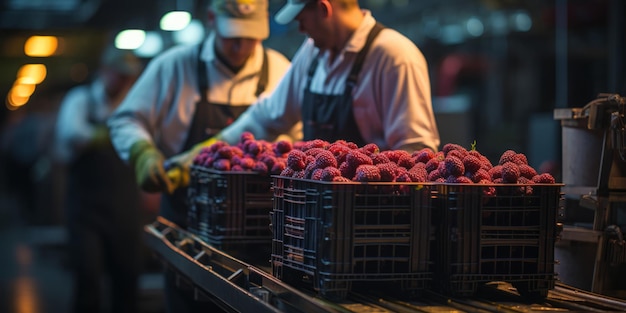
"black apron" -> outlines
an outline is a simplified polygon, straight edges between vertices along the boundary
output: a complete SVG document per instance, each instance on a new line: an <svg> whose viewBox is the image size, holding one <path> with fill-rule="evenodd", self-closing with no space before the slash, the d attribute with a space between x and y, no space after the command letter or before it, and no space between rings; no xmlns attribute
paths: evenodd
<svg viewBox="0 0 626 313"><path fill-rule="evenodd" d="M197 72L199 83L199 90L201 97L200 101L196 105L196 109L185 143L181 152L191 149L194 145L210 138L229 125L241 115L251 105L232 106L227 104L215 103L210 102L207 98L209 87L206 62L201 59L202 44L198 45L197 68ZM187 229L188 188L179 188L170 195L164 193L161 200L160 215L183 228ZM257 97L265 90L268 80L268 66L267 53L263 49L263 62L255 95Z"/></svg>
<svg viewBox="0 0 626 313"><path fill-rule="evenodd" d="M362 137L354 117L352 105L353 101L352 96L352 91L358 80L358 76L361 70L369 49L373 41L384 27L381 23L376 23L368 35L366 42L361 51L357 55L354 63L347 79L345 89L343 94L333 95L327 95L311 92L311 82L319 61L319 56L315 58L309 68L307 79L307 86L304 92L302 108L303 130L303 140L321 139L331 142L341 139L353 142L360 146L364 145L365 141Z"/></svg>

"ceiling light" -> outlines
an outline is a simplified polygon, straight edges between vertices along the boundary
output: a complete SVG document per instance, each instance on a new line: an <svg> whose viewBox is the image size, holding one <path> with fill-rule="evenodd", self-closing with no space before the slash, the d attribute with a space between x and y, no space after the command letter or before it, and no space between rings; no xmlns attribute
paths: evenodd
<svg viewBox="0 0 626 313"><path fill-rule="evenodd" d="M176 31L184 29L190 23L191 19L191 13L184 11L172 11L167 13L161 18L160 23L160 28L165 31Z"/></svg>
<svg viewBox="0 0 626 313"><path fill-rule="evenodd" d="M129 50L133 50L139 48L143 43L145 39L146 35L145 31L138 29L128 29L120 32L116 35L115 40L115 47L119 49Z"/></svg>
<svg viewBox="0 0 626 313"><path fill-rule="evenodd" d="M45 79L47 72L45 65L41 64L24 64L18 71L17 77L19 83L37 84L41 83Z"/></svg>

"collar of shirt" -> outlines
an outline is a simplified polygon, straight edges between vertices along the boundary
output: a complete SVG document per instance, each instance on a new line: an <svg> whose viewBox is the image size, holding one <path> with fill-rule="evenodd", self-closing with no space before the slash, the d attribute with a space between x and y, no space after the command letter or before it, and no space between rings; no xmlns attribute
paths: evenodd
<svg viewBox="0 0 626 313"><path fill-rule="evenodd" d="M258 44L255 48L254 52L246 62L243 68L238 73L234 73L217 58L214 47L216 38L215 32L211 32L203 44L201 59L206 62L213 65L223 74L234 78L245 77L258 74L261 68L263 60L263 48L262 44Z"/></svg>

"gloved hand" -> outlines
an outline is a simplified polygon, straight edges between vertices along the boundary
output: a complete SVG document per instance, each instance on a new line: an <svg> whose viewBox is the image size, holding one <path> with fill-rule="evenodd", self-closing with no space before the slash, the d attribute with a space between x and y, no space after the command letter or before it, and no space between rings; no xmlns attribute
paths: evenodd
<svg viewBox="0 0 626 313"><path fill-rule="evenodd" d="M174 191L175 187L168 177L163 166L164 158L161 152L151 143L147 141L139 141L132 145L130 151L130 163L134 170L137 184L146 192L166 192L171 194Z"/></svg>
<svg viewBox="0 0 626 313"><path fill-rule="evenodd" d="M194 159L203 148L210 146L219 140L219 135L217 135L197 144L190 149L171 158L166 161L167 175L169 179L174 185L176 188L189 186L190 176L190 168Z"/></svg>
<svg viewBox="0 0 626 313"><path fill-rule="evenodd" d="M102 147L110 144L109 130L108 129L105 125L97 125L93 130L93 131L89 145L89 146L94 147Z"/></svg>

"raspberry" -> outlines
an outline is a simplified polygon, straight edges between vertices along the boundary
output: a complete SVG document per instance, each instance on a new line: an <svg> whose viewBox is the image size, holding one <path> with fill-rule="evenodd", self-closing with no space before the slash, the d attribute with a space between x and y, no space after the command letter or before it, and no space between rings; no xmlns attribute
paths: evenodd
<svg viewBox="0 0 626 313"><path fill-rule="evenodd" d="M445 156L448 157L453 156L458 158L461 160L463 160L467 154L467 152L462 150L452 150Z"/></svg>
<svg viewBox="0 0 626 313"><path fill-rule="evenodd" d="M223 159L229 159L233 157L234 153L231 146L224 146L220 148L217 151L218 158Z"/></svg>
<svg viewBox="0 0 626 313"><path fill-rule="evenodd" d="M438 170L434 170L430 172L429 173L427 177L427 181L431 181L432 182L437 181L437 179L442 178L442 177L439 171Z"/></svg>
<svg viewBox="0 0 626 313"><path fill-rule="evenodd" d="M256 172L261 175L268 175L269 172L268 167L264 162L258 161L257 161L254 166L253 165L252 171Z"/></svg>
<svg viewBox="0 0 626 313"><path fill-rule="evenodd" d="M482 166L481 162L479 158L470 154L467 154L462 161L466 172L476 173L481 167Z"/></svg>
<svg viewBox="0 0 626 313"><path fill-rule="evenodd" d="M405 153L400 152L399 155L397 162L398 165L404 167L408 169L412 168L415 164L414 160L408 152L401 150L398 151L402 151Z"/></svg>
<svg viewBox="0 0 626 313"><path fill-rule="evenodd" d="M228 145L227 144L227 143L222 141L218 141L212 144L212 145L208 147L208 150L211 152L215 152L221 148ZM202 148L205 149L207 148Z"/></svg>
<svg viewBox="0 0 626 313"><path fill-rule="evenodd" d="M387 163L390 162L391 162L387 156L383 154L378 153L371 156L372 160L374 165Z"/></svg>
<svg viewBox="0 0 626 313"><path fill-rule="evenodd" d="M304 151L307 156L314 156L314 157L318 154L323 151L328 151L322 148L320 148L314 147L316 148L311 148Z"/></svg>
<svg viewBox="0 0 626 313"><path fill-rule="evenodd" d="M341 172L338 168L334 167L327 167L323 169L321 176L321 180L324 181L334 181L335 178L341 176Z"/></svg>
<svg viewBox="0 0 626 313"><path fill-rule="evenodd" d="M426 163L435 157L435 152L429 148L423 148L413 153L412 156L413 157L415 162L419 162Z"/></svg>
<svg viewBox="0 0 626 313"><path fill-rule="evenodd" d="M397 164L393 162L389 162L385 163L381 163L377 164L376 165L379 169L381 177L381 181L386 182L393 182L396 175L395 174L397 166Z"/></svg>
<svg viewBox="0 0 626 313"><path fill-rule="evenodd" d="M250 157L242 157L244 158L240 158L239 165L244 169L250 170L255 166L255 162L256 163L254 159Z"/></svg>
<svg viewBox="0 0 626 313"><path fill-rule="evenodd" d="M457 176L459 177L453 176L449 176L446 180L446 182L451 183L458 183L469 184L473 183L472 180L467 177L463 176Z"/></svg>
<svg viewBox="0 0 626 313"><path fill-rule="evenodd" d="M494 180L502 177L502 165L496 165L489 170L488 173L490 176L491 180L495 182Z"/></svg>
<svg viewBox="0 0 626 313"><path fill-rule="evenodd" d="M288 154L287 161L287 166L288 166L297 171L299 170L303 170L306 166L306 155L303 151L294 149Z"/></svg>
<svg viewBox="0 0 626 313"><path fill-rule="evenodd" d="M519 167L518 165L512 162L505 162L502 166L502 179L504 183L517 183L518 180L520 176L520 172Z"/></svg>
<svg viewBox="0 0 626 313"><path fill-rule="evenodd" d="M536 176L532 178L532 181L536 183L549 184L553 184L555 183L555 179L554 178L551 174L547 173L541 173L543 174L536 175Z"/></svg>
<svg viewBox="0 0 626 313"><path fill-rule="evenodd" d="M412 155L407 152L408 151L400 150L386 150L381 152L383 154L389 158L389 160L398 164L399 164L400 160L403 156L409 158L410 160L411 156Z"/></svg>
<svg viewBox="0 0 626 313"><path fill-rule="evenodd" d="M465 168L462 161L458 158L453 156L447 156L444 161L444 165L448 174L454 176L458 177L463 175L465 171Z"/></svg>
<svg viewBox="0 0 626 313"><path fill-rule="evenodd" d="M286 140L280 140L273 145L273 149L272 149L276 155L281 155L290 152L293 148L293 146L291 142Z"/></svg>
<svg viewBox="0 0 626 313"><path fill-rule="evenodd" d="M286 168L286 163L283 161L276 161L272 167L271 168L270 173L274 175L276 175L282 172Z"/></svg>
<svg viewBox="0 0 626 313"><path fill-rule="evenodd" d="M313 139L315 140L306 141L303 146L301 150L304 151L306 151L313 148L320 148L325 149L328 145L329 147L330 143L324 140L320 139Z"/></svg>
<svg viewBox="0 0 626 313"><path fill-rule="evenodd" d="M268 169L271 169L276 162L277 162L277 158L273 155L270 153L266 152L258 156L257 160L262 162L266 164Z"/></svg>
<svg viewBox="0 0 626 313"><path fill-rule="evenodd" d="M231 167L231 171L234 172L244 172L247 170L243 169L240 165L234 165Z"/></svg>
<svg viewBox="0 0 626 313"><path fill-rule="evenodd" d="M213 167L217 170L224 171L229 171L231 168L231 163L229 159L218 159L213 163Z"/></svg>
<svg viewBox="0 0 626 313"><path fill-rule="evenodd" d="M500 165L502 165L507 162L511 162L516 163L516 157L517 153L513 150L506 150L501 156L498 163Z"/></svg>
<svg viewBox="0 0 626 313"><path fill-rule="evenodd" d="M344 162L346 158L346 156L352 149L345 145L340 143L335 142L329 146L327 150L331 152L335 157L337 161L338 165Z"/></svg>
<svg viewBox="0 0 626 313"><path fill-rule="evenodd" d="M335 182L351 182L351 180L342 176L336 176L338 177L334 177L332 181Z"/></svg>
<svg viewBox="0 0 626 313"><path fill-rule="evenodd" d="M294 178L304 179L305 177L305 171L303 170L297 170L299 171L294 171L293 175L291 176Z"/></svg>
<svg viewBox="0 0 626 313"><path fill-rule="evenodd" d="M344 162L339 166L339 170L340 170L342 176L350 179L354 177L356 170L356 166L348 162Z"/></svg>
<svg viewBox="0 0 626 313"><path fill-rule="evenodd" d="M439 165L440 161L438 158L432 158L426 163L425 167L426 169L429 173L437 169Z"/></svg>
<svg viewBox="0 0 626 313"><path fill-rule="evenodd" d="M360 165L366 164L371 165L373 165L373 162L371 158L365 154L356 150L352 150L347 154L346 159L346 163L350 163L351 164L356 168Z"/></svg>
<svg viewBox="0 0 626 313"><path fill-rule="evenodd" d="M450 143L446 143L442 148L442 150L445 156L447 156L448 155L450 151L457 150L461 151L462 152L467 153L467 150L463 147L461 145Z"/></svg>
<svg viewBox="0 0 626 313"><path fill-rule="evenodd" d="M280 176L291 177L293 176L295 172L292 168L288 167L286 167L280 172Z"/></svg>
<svg viewBox="0 0 626 313"><path fill-rule="evenodd" d="M310 179L315 180L322 180L323 170L324 169L318 168L312 172Z"/></svg>
<svg viewBox="0 0 626 313"><path fill-rule="evenodd" d="M526 155L521 153L517 153L515 157L515 163L519 165L526 164L524 165L528 165L528 163Z"/></svg>
<svg viewBox="0 0 626 313"><path fill-rule="evenodd" d="M337 167L338 165L337 161L334 156L330 151L321 149L323 150L319 151L315 157L315 167L318 168L322 169L329 166L333 167ZM315 147L314 149L307 150L307 152L316 149Z"/></svg>
<svg viewBox="0 0 626 313"><path fill-rule="evenodd" d="M528 179L532 179L535 175L536 177L537 173L536 170L527 164L520 164L519 167L521 177L527 178Z"/></svg>
<svg viewBox="0 0 626 313"><path fill-rule="evenodd" d="M240 136L240 143L245 143L246 141L255 140L255 138L253 134L251 132L245 131Z"/></svg>
<svg viewBox="0 0 626 313"><path fill-rule="evenodd" d="M415 176L416 180L413 181L417 182L426 182L428 177L428 172L427 172L423 163L418 163L409 170L409 173Z"/></svg>
<svg viewBox="0 0 626 313"><path fill-rule="evenodd" d="M360 148L359 150L364 153L368 155L378 154L380 151L379 147L375 144L373 143L369 143Z"/></svg>
<svg viewBox="0 0 626 313"><path fill-rule="evenodd" d="M482 169L480 169L474 173L468 172L465 173L465 176L469 178L475 183L477 183L484 180L490 181L491 177L487 171L481 168Z"/></svg>
<svg viewBox="0 0 626 313"><path fill-rule="evenodd" d="M371 182L380 181L381 179L380 171L377 166L366 164L362 164L364 165L361 165L356 169L355 176L353 180L361 182Z"/></svg>
<svg viewBox="0 0 626 313"><path fill-rule="evenodd" d="M360 148L354 142L350 142L345 140L337 140L331 144L344 146L347 147L352 150Z"/></svg>

